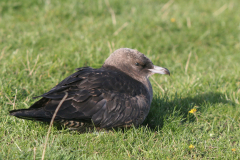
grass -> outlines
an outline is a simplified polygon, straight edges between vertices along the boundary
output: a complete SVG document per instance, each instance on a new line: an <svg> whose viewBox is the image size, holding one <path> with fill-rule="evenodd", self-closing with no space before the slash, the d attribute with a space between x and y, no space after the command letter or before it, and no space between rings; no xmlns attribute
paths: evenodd
<svg viewBox="0 0 240 160"><path fill-rule="evenodd" d="M121 131L117 131L101 134L86 133L82 134L53 126L49 138L46 151L45 159L240 159L240 143L239 139L240 131L240 31L240 5L238 0L224 0L212 1L206 0L180 1L135 0L129 1L105 0L87 1L81 0L63 1L37 0L33 1L21 0L0 0L0 7L0 145L0 159L41 159L44 145L49 125L43 123L24 120L9 116L8 111L14 109L27 108L35 101L31 98L47 91L67 76L74 72L74 69L83 66L100 67L111 52L118 48L125 47L137 49L149 57L154 64L168 68L171 72L171 76L154 75L151 80L154 92L154 97L150 112L142 127ZM188 112L194 108L198 110L193 114Z"/></svg>

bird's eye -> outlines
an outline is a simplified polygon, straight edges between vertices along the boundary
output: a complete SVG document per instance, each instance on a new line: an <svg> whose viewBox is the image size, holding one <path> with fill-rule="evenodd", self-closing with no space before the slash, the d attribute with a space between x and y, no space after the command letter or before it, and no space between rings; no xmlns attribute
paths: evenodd
<svg viewBox="0 0 240 160"><path fill-rule="evenodd" d="M136 62L135 65L138 66L139 66L139 63Z"/></svg>

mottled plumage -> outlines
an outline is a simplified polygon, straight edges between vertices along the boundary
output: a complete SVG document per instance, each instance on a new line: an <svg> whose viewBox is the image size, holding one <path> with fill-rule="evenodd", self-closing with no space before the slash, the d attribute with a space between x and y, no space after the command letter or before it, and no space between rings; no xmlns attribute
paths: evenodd
<svg viewBox="0 0 240 160"><path fill-rule="evenodd" d="M41 121L50 122L56 108L67 92L68 96L58 111L54 121L63 124L68 127L81 129L89 126L93 128L93 126L107 129L119 127L128 127L132 125L137 126L143 122L149 112L152 99L152 88L148 78L151 75L155 73L166 74L170 74L167 69L160 67L154 66L150 60L141 53L135 50L124 48L120 48L110 55L101 68L95 69L88 67L79 68L76 72L65 79L48 92L41 95L41 99L33 104L30 108L10 111L10 115L11 115L21 118Z"/></svg>

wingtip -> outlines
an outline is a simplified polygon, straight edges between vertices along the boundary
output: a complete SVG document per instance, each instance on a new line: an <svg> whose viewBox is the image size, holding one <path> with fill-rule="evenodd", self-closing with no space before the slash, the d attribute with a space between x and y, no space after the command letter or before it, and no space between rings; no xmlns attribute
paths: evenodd
<svg viewBox="0 0 240 160"><path fill-rule="evenodd" d="M23 118L26 114L24 111L27 109L20 109L18 110L13 110L9 111L9 115L17 117L22 117L23 115Z"/></svg>
<svg viewBox="0 0 240 160"><path fill-rule="evenodd" d="M9 110L9 115L13 116L17 116L16 115L18 111L19 110L11 110L10 112Z"/></svg>
<svg viewBox="0 0 240 160"><path fill-rule="evenodd" d="M8 114L12 115L12 112L13 114L15 110L12 110L8 112L10 113Z"/></svg>

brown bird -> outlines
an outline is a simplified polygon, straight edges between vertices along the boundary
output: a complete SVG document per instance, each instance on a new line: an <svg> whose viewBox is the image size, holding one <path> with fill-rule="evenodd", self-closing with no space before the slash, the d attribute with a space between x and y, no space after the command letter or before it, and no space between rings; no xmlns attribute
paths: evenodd
<svg viewBox="0 0 240 160"><path fill-rule="evenodd" d="M136 50L125 48L120 48L111 54L106 60L102 67L98 69L94 69L89 67L78 68L76 72L65 79L49 91L40 96L42 98L33 104L30 108L26 109L12 110L9 114L19 118L50 122L58 105L65 95L66 92L69 96L65 99L56 115L54 121L62 124L70 128L82 130L88 127L95 127L107 129L122 127L139 126L145 119L149 112L153 96L152 87L148 78L155 73L171 75L168 69L156 66L143 54Z"/></svg>

